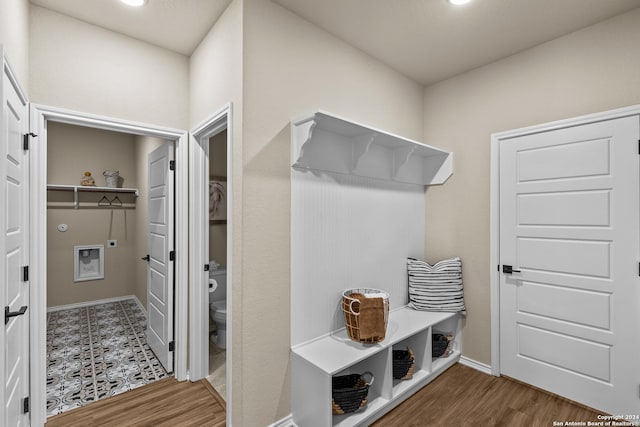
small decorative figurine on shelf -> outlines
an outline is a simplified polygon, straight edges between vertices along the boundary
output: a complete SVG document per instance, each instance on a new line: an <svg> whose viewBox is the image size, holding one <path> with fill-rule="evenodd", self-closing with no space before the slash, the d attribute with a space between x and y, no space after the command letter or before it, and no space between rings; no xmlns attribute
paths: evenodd
<svg viewBox="0 0 640 427"><path fill-rule="evenodd" d="M95 186L95 181L93 177L91 176L91 172L87 171L86 171L80 182L81 185L84 186Z"/></svg>

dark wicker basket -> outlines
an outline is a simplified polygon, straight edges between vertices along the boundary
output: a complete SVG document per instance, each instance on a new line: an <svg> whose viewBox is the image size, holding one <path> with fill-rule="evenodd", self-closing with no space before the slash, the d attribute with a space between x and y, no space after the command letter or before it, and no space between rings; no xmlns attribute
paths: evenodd
<svg viewBox="0 0 640 427"><path fill-rule="evenodd" d="M437 333L433 333L432 338L432 357L437 358L443 356L447 350L450 344L450 340L446 335Z"/></svg>
<svg viewBox="0 0 640 427"><path fill-rule="evenodd" d="M353 374L341 376L336 376L332 377L332 414L342 414L355 412L364 407L367 403L367 399L369 387L373 382L373 375L369 372L362 374ZM364 376L369 374L371 378L370 382L365 381Z"/></svg>
<svg viewBox="0 0 640 427"><path fill-rule="evenodd" d="M413 375L414 371L415 357L411 349L407 346L407 350L393 350L393 379L411 379Z"/></svg>

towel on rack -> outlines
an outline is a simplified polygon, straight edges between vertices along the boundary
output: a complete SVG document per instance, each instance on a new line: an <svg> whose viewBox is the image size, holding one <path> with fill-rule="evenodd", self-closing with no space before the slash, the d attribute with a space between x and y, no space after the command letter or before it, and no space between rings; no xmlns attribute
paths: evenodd
<svg viewBox="0 0 640 427"><path fill-rule="evenodd" d="M384 307L384 299L379 297L369 298L360 298L359 335L361 340L384 336L386 331L384 318L385 314Z"/></svg>

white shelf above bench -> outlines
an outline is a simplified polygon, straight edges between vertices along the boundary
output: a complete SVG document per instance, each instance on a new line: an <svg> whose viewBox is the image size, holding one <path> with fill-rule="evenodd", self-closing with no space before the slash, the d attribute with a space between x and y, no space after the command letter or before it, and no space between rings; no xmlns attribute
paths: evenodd
<svg viewBox="0 0 640 427"><path fill-rule="evenodd" d="M453 173L453 153L380 130L343 119L324 112L318 112L313 115L293 122L292 139L292 159L294 168L333 172L412 184L429 185L443 184Z"/></svg>

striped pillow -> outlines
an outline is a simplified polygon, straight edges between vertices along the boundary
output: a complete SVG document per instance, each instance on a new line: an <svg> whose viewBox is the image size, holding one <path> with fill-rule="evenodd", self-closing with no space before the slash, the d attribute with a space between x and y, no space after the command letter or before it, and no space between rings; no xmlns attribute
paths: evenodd
<svg viewBox="0 0 640 427"><path fill-rule="evenodd" d="M462 271L461 261L459 256L436 263L432 266L426 262L409 257L407 261L408 269L409 306L417 310L455 312L465 311L463 294Z"/></svg>

